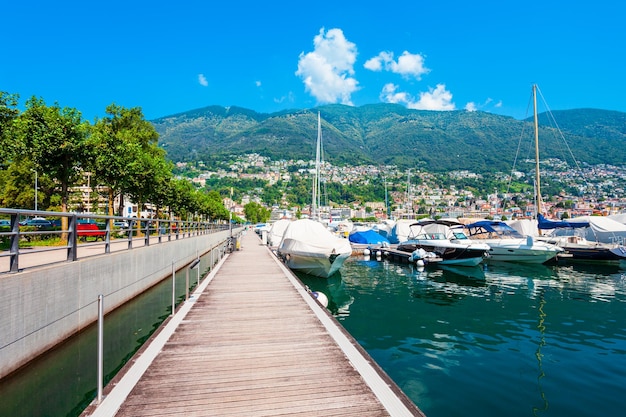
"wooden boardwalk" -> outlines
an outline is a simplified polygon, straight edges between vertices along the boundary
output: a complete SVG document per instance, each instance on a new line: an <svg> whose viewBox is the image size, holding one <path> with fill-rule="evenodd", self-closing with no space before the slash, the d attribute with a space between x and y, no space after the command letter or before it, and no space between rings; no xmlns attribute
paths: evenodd
<svg viewBox="0 0 626 417"><path fill-rule="evenodd" d="M97 408L93 405L83 414L97 416L407 416L423 416L420 411L378 368L371 359L299 283L285 266L277 260L252 232L242 238L242 249L227 256L201 284L189 302L185 303L122 377L107 386L104 400Z"/></svg>

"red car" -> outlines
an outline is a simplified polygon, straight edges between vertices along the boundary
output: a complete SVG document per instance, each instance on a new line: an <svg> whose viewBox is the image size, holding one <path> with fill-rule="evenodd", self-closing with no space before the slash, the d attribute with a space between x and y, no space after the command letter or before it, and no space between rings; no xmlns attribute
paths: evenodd
<svg viewBox="0 0 626 417"><path fill-rule="evenodd" d="M107 231L99 229L96 223L78 223L77 226L78 237L87 240L88 237L95 237L96 242L100 238L104 240Z"/></svg>

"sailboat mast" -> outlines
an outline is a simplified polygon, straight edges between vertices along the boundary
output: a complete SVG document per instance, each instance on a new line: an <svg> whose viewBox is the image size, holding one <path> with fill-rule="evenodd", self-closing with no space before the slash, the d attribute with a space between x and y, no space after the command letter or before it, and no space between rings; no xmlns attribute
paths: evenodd
<svg viewBox="0 0 626 417"><path fill-rule="evenodd" d="M542 207L540 179L539 154L538 122L537 107L537 99L536 94L537 86L533 84L532 92L533 90L533 99L534 121L535 147L535 163L536 185L537 207L537 215L542 214Z"/></svg>
<svg viewBox="0 0 626 417"><path fill-rule="evenodd" d="M319 213L317 213L320 200L320 165L321 143L321 116L319 111L318 114L318 130L316 148L315 174L314 176L312 190L312 206L311 215L313 219L317 219Z"/></svg>

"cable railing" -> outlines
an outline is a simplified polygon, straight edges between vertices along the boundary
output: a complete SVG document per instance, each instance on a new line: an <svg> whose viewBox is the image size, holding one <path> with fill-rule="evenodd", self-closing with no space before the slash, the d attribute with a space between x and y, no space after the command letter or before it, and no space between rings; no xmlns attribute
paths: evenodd
<svg viewBox="0 0 626 417"><path fill-rule="evenodd" d="M68 213L0 208L0 273L15 273L27 268L58 262L73 261L91 256L104 254L181 239L227 230L230 225L222 223L143 218L135 218L78 213Z"/></svg>

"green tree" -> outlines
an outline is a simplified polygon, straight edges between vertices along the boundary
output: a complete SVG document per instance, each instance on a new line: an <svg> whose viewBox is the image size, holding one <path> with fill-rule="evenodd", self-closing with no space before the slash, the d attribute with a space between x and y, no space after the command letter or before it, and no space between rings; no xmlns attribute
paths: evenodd
<svg viewBox="0 0 626 417"><path fill-rule="evenodd" d="M26 159L17 160L9 165L6 170L0 170L0 206L21 209L33 209L35 189L34 185L35 175L32 162ZM50 210L59 211L60 203L60 195L55 192L55 183L45 174L39 174L38 179L37 190L38 204L37 206L39 210Z"/></svg>
<svg viewBox="0 0 626 417"><path fill-rule="evenodd" d="M171 176L171 172L172 164L165 159L165 151L160 148L155 144L139 147L135 144L137 154L135 158L132 162L130 168L135 174L130 176L128 183L127 194L141 207L144 203L159 200L156 194L159 190L159 186L166 179Z"/></svg>
<svg viewBox="0 0 626 417"><path fill-rule="evenodd" d="M80 179L87 160L86 143L89 124L82 120L81 113L72 108L61 108L56 104L52 106L47 106L43 99L33 97L26 102L26 109L15 121L15 132L17 140L20 146L17 150L17 155L26 157L32 161L35 170L39 173L44 173L60 185L61 191L61 211L67 212L69 195L68 188Z"/></svg>
<svg viewBox="0 0 626 417"><path fill-rule="evenodd" d="M0 91L0 169L3 169L13 159L15 148L15 142L13 139L12 131L14 126L14 122L19 114L17 107L19 96Z"/></svg>
<svg viewBox="0 0 626 417"><path fill-rule="evenodd" d="M263 223L269 220L271 212L270 210L266 208L255 202L250 202L244 206L244 213L248 222L255 223Z"/></svg>
<svg viewBox="0 0 626 417"><path fill-rule="evenodd" d="M264 187L262 197L263 202L269 205L280 204L283 195L282 186L277 183L270 186Z"/></svg>
<svg viewBox="0 0 626 417"><path fill-rule="evenodd" d="M158 139L158 134L151 123L145 120L141 108L137 107L128 109L111 103L106 109L107 117L96 121L90 140L92 153L91 165L96 180L101 184L109 187L109 216L114 214L113 202L116 196L120 195L120 207L123 207L124 192L145 195L145 187L140 184L144 168L151 169L152 165L151 155L156 155L155 149Z"/></svg>
<svg viewBox="0 0 626 417"><path fill-rule="evenodd" d="M230 217L230 212L226 208L223 203L222 198L218 191L213 190L205 194L206 198L205 214L210 218L216 220L228 220Z"/></svg>

